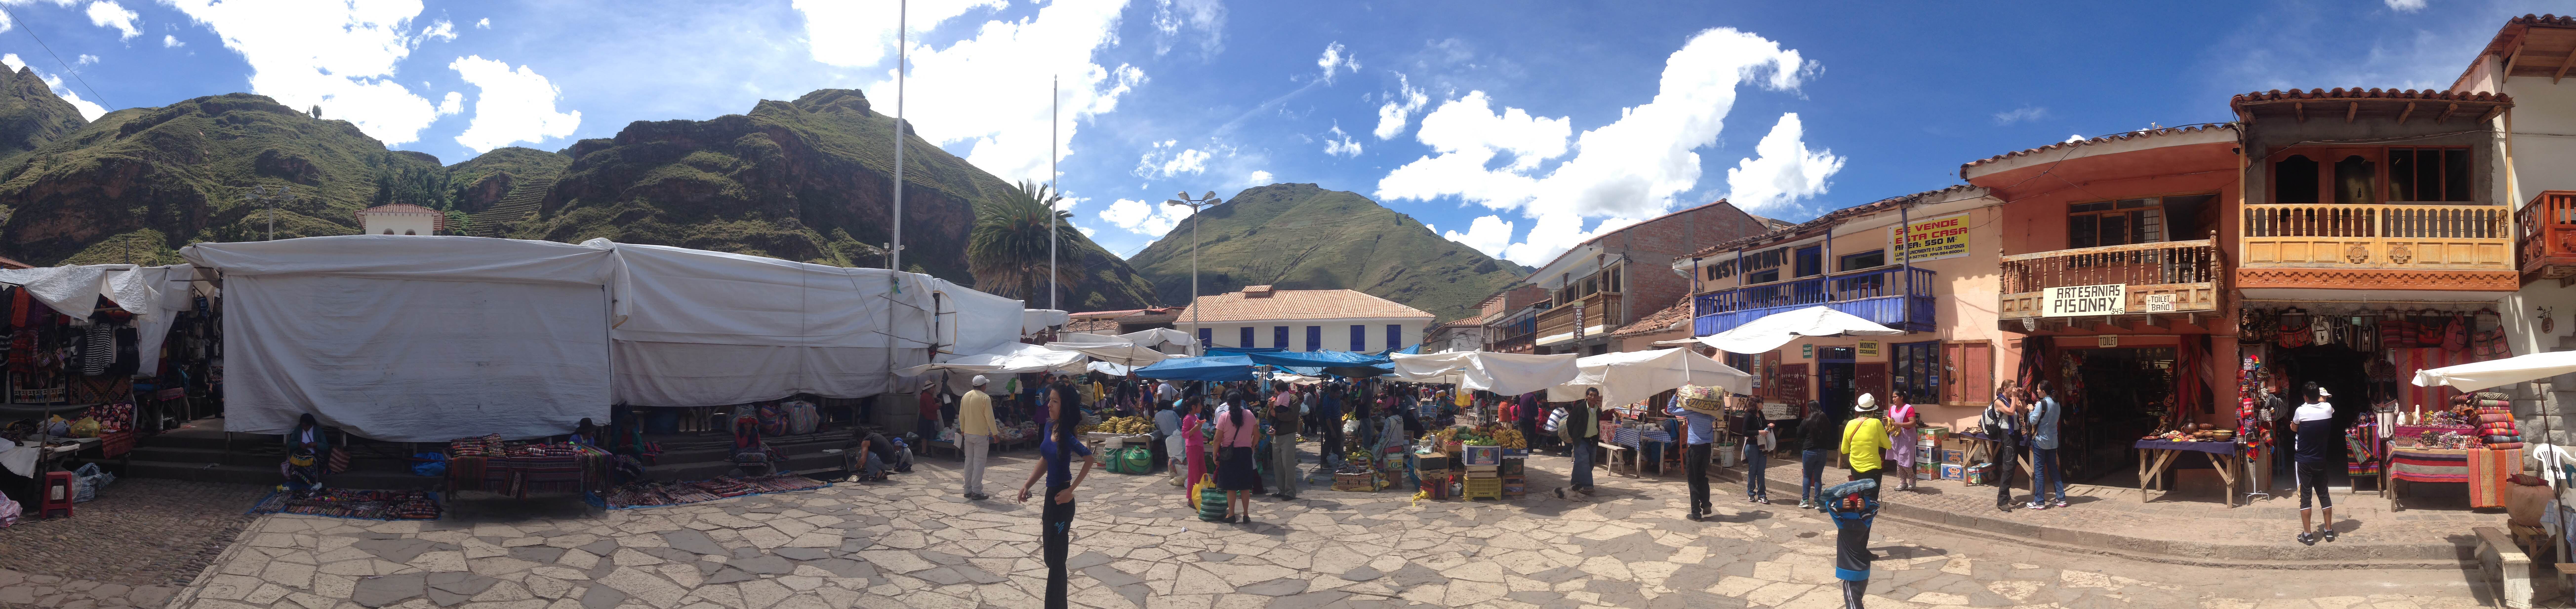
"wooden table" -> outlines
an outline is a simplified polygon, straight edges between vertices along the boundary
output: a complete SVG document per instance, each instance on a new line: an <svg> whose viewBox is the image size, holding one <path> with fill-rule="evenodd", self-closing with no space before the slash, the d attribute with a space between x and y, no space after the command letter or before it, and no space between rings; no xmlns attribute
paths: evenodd
<svg viewBox="0 0 2576 609"><path fill-rule="evenodd" d="M2160 481L2170 483L2167 475L2183 452L2198 452L2207 457L2222 479L2225 503L2232 508L2236 505L2235 489L2238 469L2242 467L2240 447L2234 442L2175 442L2155 440L2139 440L2133 447L2140 452L2139 477L2141 484L2141 503L2148 501L2150 490Z"/></svg>
<svg viewBox="0 0 2576 609"><path fill-rule="evenodd" d="M1982 454L1985 459L1990 459L1994 456L1996 440L1981 432L1953 432L1951 436L1967 441L1977 443L1978 447L1967 451L1968 455ZM2031 450L2025 445L2016 455L2016 461L2022 475L2020 478L2026 486L2031 483L2033 470L2031 460ZM1964 465L1972 464L1979 459L1974 456L1966 456ZM1999 480L1992 471L1988 475L1989 480Z"/></svg>

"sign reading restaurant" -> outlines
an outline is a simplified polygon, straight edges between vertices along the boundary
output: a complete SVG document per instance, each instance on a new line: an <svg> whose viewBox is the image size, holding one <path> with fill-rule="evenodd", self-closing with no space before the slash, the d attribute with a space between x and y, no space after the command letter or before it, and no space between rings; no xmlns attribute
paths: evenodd
<svg viewBox="0 0 2576 609"><path fill-rule="evenodd" d="M2054 317L2119 314L2125 312L2126 284L2101 284L2097 285L2055 287L2045 288L2041 305L2041 317Z"/></svg>

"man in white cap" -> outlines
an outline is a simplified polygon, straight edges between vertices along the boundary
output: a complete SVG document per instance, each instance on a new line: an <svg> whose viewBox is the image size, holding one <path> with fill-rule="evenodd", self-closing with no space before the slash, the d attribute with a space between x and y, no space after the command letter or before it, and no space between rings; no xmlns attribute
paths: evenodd
<svg viewBox="0 0 2576 609"><path fill-rule="evenodd" d="M983 474L992 437L996 431L996 424L991 404L991 397L984 391L989 380L981 374L971 379L971 388L960 400L958 419L961 452L963 459L965 498L978 501L990 498L983 491Z"/></svg>

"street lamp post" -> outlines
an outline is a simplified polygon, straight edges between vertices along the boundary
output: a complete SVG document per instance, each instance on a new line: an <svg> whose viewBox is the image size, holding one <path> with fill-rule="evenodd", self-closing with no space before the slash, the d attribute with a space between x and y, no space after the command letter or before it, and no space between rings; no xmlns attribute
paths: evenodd
<svg viewBox="0 0 2576 609"><path fill-rule="evenodd" d="M243 195L241 199L246 202L263 204L266 209L266 240L274 240L275 205L279 203L292 203L295 199L291 191L291 186L282 186L274 195L268 194L264 187L255 185L250 192Z"/></svg>
<svg viewBox="0 0 2576 609"><path fill-rule="evenodd" d="M1198 254L1199 242L1196 234L1197 224L1195 217L1202 209L1222 203L1211 191L1199 198L1193 199L1185 191L1178 194L1179 199L1164 201L1166 205L1182 206L1192 208L1190 221L1192 230L1192 296L1190 304L1193 316L1192 321L1194 330L1204 330L1200 326L1201 309L1196 306L1196 300L1199 296L1198 273ZM1194 352L1203 355L1204 341L1194 341Z"/></svg>

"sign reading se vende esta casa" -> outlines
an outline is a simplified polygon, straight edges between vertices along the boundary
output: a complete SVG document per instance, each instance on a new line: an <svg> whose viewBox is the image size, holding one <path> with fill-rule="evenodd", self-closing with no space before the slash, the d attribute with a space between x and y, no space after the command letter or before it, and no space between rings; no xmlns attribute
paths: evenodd
<svg viewBox="0 0 2576 609"><path fill-rule="evenodd" d="M2126 284L2102 284L2096 285L2053 287L2045 289L2041 305L2042 317L2053 317L2118 314L2125 312Z"/></svg>

